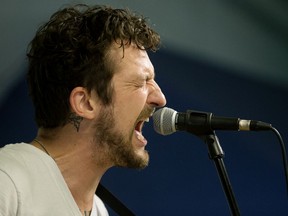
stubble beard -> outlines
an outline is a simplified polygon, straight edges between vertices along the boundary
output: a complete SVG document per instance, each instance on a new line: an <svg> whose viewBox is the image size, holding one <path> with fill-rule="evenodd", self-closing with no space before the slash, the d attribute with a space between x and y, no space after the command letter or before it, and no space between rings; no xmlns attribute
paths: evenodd
<svg viewBox="0 0 288 216"><path fill-rule="evenodd" d="M97 150L101 149L100 154L104 154L99 157L95 155L98 159L101 158L103 164L107 163L113 166L141 169L142 169L148 166L149 160L149 154L145 149L144 152L141 156L136 153L133 147L132 143L132 139L134 135L134 127L128 137L123 134L115 128L115 120L112 109L108 107L101 109L101 114L96 121L95 128L94 143L97 143ZM144 109L140 115L140 117L142 113L146 113L150 111Z"/></svg>

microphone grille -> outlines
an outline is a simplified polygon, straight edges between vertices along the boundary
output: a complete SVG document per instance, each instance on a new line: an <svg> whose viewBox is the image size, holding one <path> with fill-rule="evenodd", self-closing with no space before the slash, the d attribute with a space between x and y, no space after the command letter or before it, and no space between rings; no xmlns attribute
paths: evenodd
<svg viewBox="0 0 288 216"><path fill-rule="evenodd" d="M174 110L170 108L165 107L163 108L158 110L153 114L153 118L154 130L158 133L162 135L168 135L173 133L176 132L175 124L176 116L177 112Z"/></svg>

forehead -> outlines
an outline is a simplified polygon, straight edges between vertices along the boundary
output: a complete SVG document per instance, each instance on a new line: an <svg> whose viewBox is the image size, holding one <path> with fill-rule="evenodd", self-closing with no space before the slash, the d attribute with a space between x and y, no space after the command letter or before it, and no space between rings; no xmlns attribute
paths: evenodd
<svg viewBox="0 0 288 216"><path fill-rule="evenodd" d="M127 45L123 46L125 47L120 47L119 44L113 44L110 49L108 53L112 66L113 64L113 69L115 73L122 73L120 72L132 73L143 72L148 73L153 76L154 76L154 68L146 51L146 50L139 49L135 44Z"/></svg>

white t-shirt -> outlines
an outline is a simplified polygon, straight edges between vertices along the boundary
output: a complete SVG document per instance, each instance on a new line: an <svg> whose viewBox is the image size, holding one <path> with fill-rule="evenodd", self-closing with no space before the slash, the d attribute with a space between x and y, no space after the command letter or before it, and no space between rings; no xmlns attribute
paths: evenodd
<svg viewBox="0 0 288 216"><path fill-rule="evenodd" d="M10 144L0 149L0 216L52 216L81 216L81 213L63 177L57 165L51 157L45 153L31 145L24 143L18 144ZM100 198L95 195L91 215L94 216L108 216L108 212Z"/></svg>

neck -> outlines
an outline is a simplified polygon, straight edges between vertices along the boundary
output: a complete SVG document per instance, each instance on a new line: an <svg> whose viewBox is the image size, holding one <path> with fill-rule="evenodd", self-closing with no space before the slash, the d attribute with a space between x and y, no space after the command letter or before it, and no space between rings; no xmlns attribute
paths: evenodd
<svg viewBox="0 0 288 216"><path fill-rule="evenodd" d="M40 132L37 137L37 141L33 141L32 144L47 153L54 159L62 174L66 183L69 188L74 199L82 213L88 210L89 212L92 208L94 195L97 187L103 175L108 168L107 163L103 163L103 161L98 161L99 155L96 155L96 148L94 143L85 137L75 137L67 132L64 134L69 134L69 138L60 134L52 134L55 136L48 136L54 138L48 138L46 131L45 136Z"/></svg>

